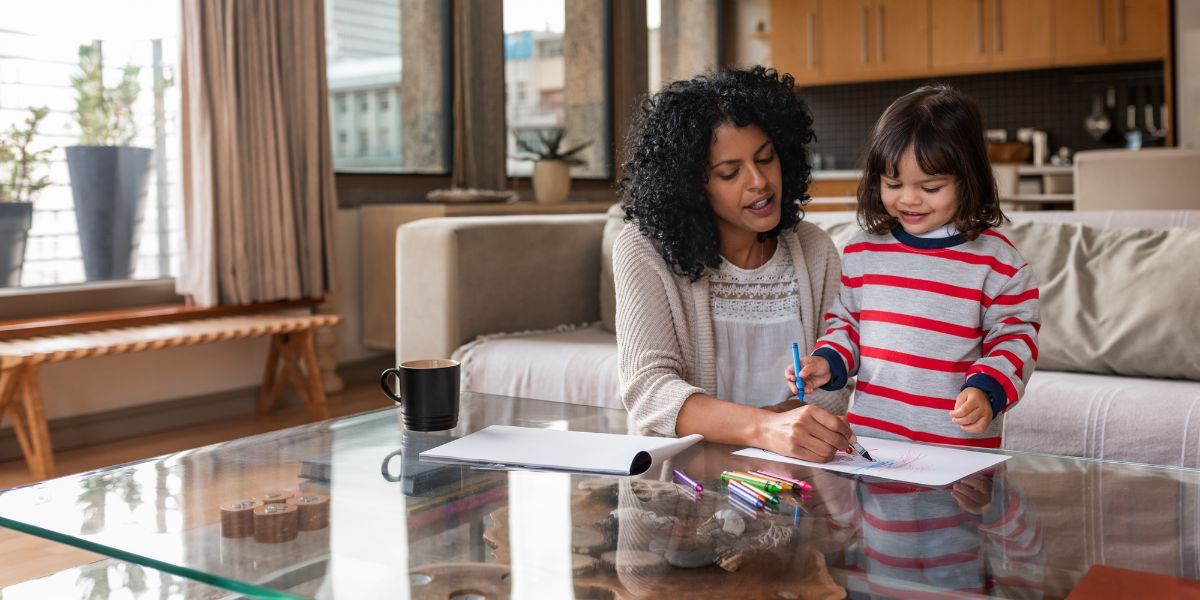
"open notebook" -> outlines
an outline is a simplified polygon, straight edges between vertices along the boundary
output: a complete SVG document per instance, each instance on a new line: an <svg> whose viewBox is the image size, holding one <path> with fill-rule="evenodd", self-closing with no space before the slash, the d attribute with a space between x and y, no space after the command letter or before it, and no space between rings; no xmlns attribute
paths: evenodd
<svg viewBox="0 0 1200 600"><path fill-rule="evenodd" d="M448 443L420 453L422 459L443 462L463 463L489 468L546 470L617 475L637 475L645 472L655 465L703 439L700 435L691 435L680 438L668 438L542 429L494 425Z"/></svg>

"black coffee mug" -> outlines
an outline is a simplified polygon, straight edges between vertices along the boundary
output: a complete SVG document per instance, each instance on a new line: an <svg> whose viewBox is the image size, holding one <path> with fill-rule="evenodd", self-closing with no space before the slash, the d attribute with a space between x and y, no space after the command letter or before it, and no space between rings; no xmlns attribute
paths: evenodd
<svg viewBox="0 0 1200 600"><path fill-rule="evenodd" d="M380 381L384 393L395 402L400 403L406 428L415 431L437 431L451 429L457 425L459 406L459 391L460 363L454 360L434 359L407 361L382 373ZM392 391L389 380L390 375L395 375L398 381L398 394Z"/></svg>

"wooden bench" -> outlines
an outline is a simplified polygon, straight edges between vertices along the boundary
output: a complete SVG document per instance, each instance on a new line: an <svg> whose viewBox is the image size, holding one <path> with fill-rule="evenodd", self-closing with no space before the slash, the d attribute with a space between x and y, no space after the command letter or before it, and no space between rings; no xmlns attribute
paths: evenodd
<svg viewBox="0 0 1200 600"><path fill-rule="evenodd" d="M129 311L100 312L74 316L61 320L29 320L0 323L0 418L7 409L19 444L32 474L42 480L55 475L54 459L38 379L40 367L44 364L100 356L121 354L271 335L272 339L257 406L258 414L265 414L276 406L288 381L292 383L312 419L321 420L330 417L313 342L315 330L339 324L341 317L327 314L301 314L272 311L237 314L237 309L191 309L184 306L139 311L131 316Z"/></svg>

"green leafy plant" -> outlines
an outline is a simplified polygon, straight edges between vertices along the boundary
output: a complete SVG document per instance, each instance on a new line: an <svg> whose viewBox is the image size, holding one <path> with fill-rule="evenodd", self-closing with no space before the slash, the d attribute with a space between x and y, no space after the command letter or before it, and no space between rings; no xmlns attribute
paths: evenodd
<svg viewBox="0 0 1200 600"><path fill-rule="evenodd" d="M591 145L594 141L590 140L565 150L559 150L566 133L562 127L554 127L537 130L528 130L516 133L515 138L517 147L523 154L517 154L516 158L535 161L544 160L559 160L571 165L584 165L585 161L576 156L581 151Z"/></svg>
<svg viewBox="0 0 1200 600"><path fill-rule="evenodd" d="M38 175L38 171L49 166L49 155L58 148L50 147L39 150L32 150L31 146L41 122L49 112L49 107L29 107L30 114L22 124L14 124L0 138L0 202L31 202L39 192L51 183L48 175Z"/></svg>
<svg viewBox="0 0 1200 600"><path fill-rule="evenodd" d="M101 41L79 46L79 68L76 74L71 76L71 84L76 92L76 105L75 116L81 131L80 141L81 145L128 146L136 136L133 108L141 89L138 79L141 67L130 64L124 67L120 81L115 87L105 88L103 78L103 58Z"/></svg>

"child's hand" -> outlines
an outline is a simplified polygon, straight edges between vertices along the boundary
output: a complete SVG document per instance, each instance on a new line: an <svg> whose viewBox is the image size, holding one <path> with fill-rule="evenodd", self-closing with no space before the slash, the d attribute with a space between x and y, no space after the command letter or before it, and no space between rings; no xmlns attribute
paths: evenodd
<svg viewBox="0 0 1200 600"><path fill-rule="evenodd" d="M806 356L801 358L801 376L804 382L806 394L814 392L816 388L826 384L831 378L831 372L828 362L823 358L815 356ZM795 395L798 390L793 366L789 366L785 374L790 392Z"/></svg>
<svg viewBox="0 0 1200 600"><path fill-rule="evenodd" d="M952 496L958 505L966 512L976 515L982 515L990 506L992 499L992 487L991 478L976 474L952 485L951 491Z"/></svg>
<svg viewBox="0 0 1200 600"><path fill-rule="evenodd" d="M971 433L983 433L992 422L992 410L986 393L977 388L969 387L960 392L956 399L955 407L950 414L953 420L957 424L965 431Z"/></svg>

